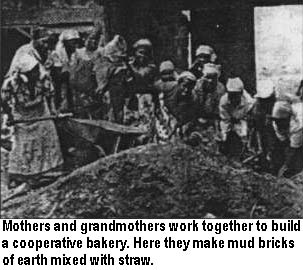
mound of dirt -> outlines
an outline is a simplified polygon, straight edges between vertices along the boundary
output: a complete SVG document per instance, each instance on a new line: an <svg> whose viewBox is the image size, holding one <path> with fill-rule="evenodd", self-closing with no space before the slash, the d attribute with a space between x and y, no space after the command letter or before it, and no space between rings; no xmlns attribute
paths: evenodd
<svg viewBox="0 0 303 270"><path fill-rule="evenodd" d="M207 213L212 213L218 217L227 218L303 218L303 173L292 179L277 179L269 175L260 175L248 169L244 169L238 164L234 163L202 146L194 148L180 143L161 145L149 145L125 151L115 155L106 157L75 171L68 176L45 188L7 202L2 205L1 214L2 218L167 218L202 218Z"/></svg>

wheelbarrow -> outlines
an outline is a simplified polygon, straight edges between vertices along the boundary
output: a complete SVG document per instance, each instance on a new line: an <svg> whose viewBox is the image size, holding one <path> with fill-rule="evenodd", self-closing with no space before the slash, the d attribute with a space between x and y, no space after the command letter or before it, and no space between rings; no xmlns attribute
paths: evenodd
<svg viewBox="0 0 303 270"><path fill-rule="evenodd" d="M12 121L8 124L12 125L22 123L36 122L40 121L53 120L56 125L63 154L65 161L69 164L68 160L73 156L70 152L77 152L78 157L81 157L82 161L77 163L76 167L89 163L99 158L119 152L121 144L125 149L125 144L130 142L139 136L146 134L147 130L142 127L137 127L127 126L102 120L94 120L73 118L73 114L67 113L69 114L61 114L57 116L37 117L39 118Z"/></svg>
<svg viewBox="0 0 303 270"><path fill-rule="evenodd" d="M147 133L147 130L141 127L137 127L127 126L110 122L109 121L99 120L80 119L74 118L64 118L56 122L58 130L62 131L77 139L90 143L96 146L97 149L101 147L106 155L117 153L120 149L121 142L125 139L134 139L137 137Z"/></svg>

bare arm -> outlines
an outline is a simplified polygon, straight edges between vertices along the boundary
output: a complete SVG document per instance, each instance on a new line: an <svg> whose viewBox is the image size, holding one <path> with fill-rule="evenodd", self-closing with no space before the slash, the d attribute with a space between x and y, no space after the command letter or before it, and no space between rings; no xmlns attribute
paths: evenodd
<svg viewBox="0 0 303 270"><path fill-rule="evenodd" d="M34 100L24 102L23 106L25 107L23 108L28 108L26 109L32 108L40 104L43 100L43 99L42 95L37 96Z"/></svg>

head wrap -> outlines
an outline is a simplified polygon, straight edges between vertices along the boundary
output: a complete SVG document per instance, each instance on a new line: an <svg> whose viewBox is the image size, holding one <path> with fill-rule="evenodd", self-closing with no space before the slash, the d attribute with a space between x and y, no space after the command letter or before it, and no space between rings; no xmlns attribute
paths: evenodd
<svg viewBox="0 0 303 270"><path fill-rule="evenodd" d="M273 109L272 114L272 118L277 119L287 119L291 116L292 112L291 103L290 103L286 101L277 101L274 106Z"/></svg>
<svg viewBox="0 0 303 270"><path fill-rule="evenodd" d="M79 32L76 30L72 29L69 29L65 30L61 33L59 37L59 41L63 41L75 39L79 39L80 37Z"/></svg>
<svg viewBox="0 0 303 270"><path fill-rule="evenodd" d="M15 59L14 65L12 70L12 73L16 72L25 73L30 71L39 64L39 61L33 56L29 54L23 53L25 54L20 54L17 59Z"/></svg>
<svg viewBox="0 0 303 270"><path fill-rule="evenodd" d="M101 36L102 34L102 29L98 26L96 26L89 34L85 40L85 46L86 48L88 44L92 39L97 45L100 41Z"/></svg>
<svg viewBox="0 0 303 270"><path fill-rule="evenodd" d="M178 78L178 82L185 80L190 80L188 81L196 82L197 80L197 79L194 74L188 71L185 71L181 73Z"/></svg>
<svg viewBox="0 0 303 270"><path fill-rule="evenodd" d="M80 37L78 31L77 31L73 29L67 29L69 30L65 30L60 34L59 39L56 45L55 51L52 54L53 59L55 68L56 67L62 67L66 68L69 64L70 61L68 56L64 45L64 41L75 39L79 39Z"/></svg>
<svg viewBox="0 0 303 270"><path fill-rule="evenodd" d="M257 98L266 99L270 97L275 93L274 88L274 84L272 80L264 80L259 82L259 86L257 90L257 95L256 93L255 98Z"/></svg>
<svg viewBox="0 0 303 270"><path fill-rule="evenodd" d="M209 74L213 74L218 76L219 78L220 74L220 70L218 69L221 67L212 63L206 63L203 68L203 73L204 75Z"/></svg>
<svg viewBox="0 0 303 270"><path fill-rule="evenodd" d="M172 62L168 60L169 61L165 61L160 64L159 71L161 73L165 71L174 71L175 68L173 63Z"/></svg>
<svg viewBox="0 0 303 270"><path fill-rule="evenodd" d="M196 57L202 54L210 55L211 59L211 62L214 62L215 61L217 57L213 48L207 45L201 45L197 48L196 53Z"/></svg>
<svg viewBox="0 0 303 270"><path fill-rule="evenodd" d="M133 46L134 49L137 49L142 47L145 48L152 48L152 44L150 40L148 39L141 39L137 41L136 41Z"/></svg>
<svg viewBox="0 0 303 270"><path fill-rule="evenodd" d="M29 43L24 45L19 48L16 52L12 60L9 70L6 75L6 77L10 76L15 71L18 69L17 67L20 61L20 58L27 54L28 55L32 56L32 57L37 59L37 61L41 61L41 58L37 50L34 47L32 42Z"/></svg>
<svg viewBox="0 0 303 270"><path fill-rule="evenodd" d="M14 84L16 83L15 79L17 75L24 82L28 82L28 77L23 74L32 70L38 65L39 65L40 77L41 79L41 74L42 66L40 65L38 60L33 56L29 54L25 53L22 54L18 55L18 58L16 58L10 74L8 74L8 76L4 81L2 87L4 89L8 88L9 83L10 84Z"/></svg>
<svg viewBox="0 0 303 270"><path fill-rule="evenodd" d="M126 56L127 50L127 44L125 40L122 36L118 35L116 35L104 48L104 53L103 55L111 60L111 61L115 61L121 58L122 57Z"/></svg>
<svg viewBox="0 0 303 270"><path fill-rule="evenodd" d="M238 78L229 78L227 82L226 87L228 92L238 92L238 93L243 91L244 89L244 85L241 79L237 77Z"/></svg>
<svg viewBox="0 0 303 270"><path fill-rule="evenodd" d="M23 54L19 59L17 64L16 65L16 71L18 71L22 73L25 73L30 71L36 66L39 64L38 60L34 57L30 55L26 54Z"/></svg>

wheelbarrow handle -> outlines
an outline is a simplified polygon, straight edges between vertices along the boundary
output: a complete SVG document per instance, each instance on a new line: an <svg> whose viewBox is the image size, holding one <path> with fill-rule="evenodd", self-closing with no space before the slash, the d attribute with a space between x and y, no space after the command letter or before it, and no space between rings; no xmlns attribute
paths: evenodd
<svg viewBox="0 0 303 270"><path fill-rule="evenodd" d="M39 117L28 119L23 119L8 121L7 124L9 126L16 125L14 124L27 123L31 123L43 121L52 120L56 120L66 118L73 117L73 114L71 113L63 113L65 114L61 114L49 116L43 117Z"/></svg>

